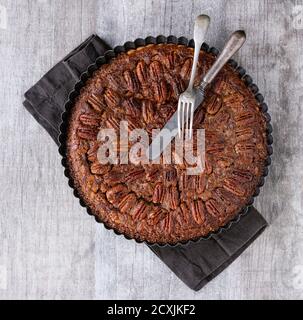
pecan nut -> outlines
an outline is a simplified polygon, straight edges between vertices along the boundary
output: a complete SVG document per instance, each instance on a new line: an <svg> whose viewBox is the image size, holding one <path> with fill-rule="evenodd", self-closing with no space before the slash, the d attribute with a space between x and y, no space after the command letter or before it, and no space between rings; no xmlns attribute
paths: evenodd
<svg viewBox="0 0 303 320"><path fill-rule="evenodd" d="M153 82L152 85L153 94L155 99L158 103L162 103L166 101L168 97L168 86L165 80L162 80L158 82Z"/></svg>
<svg viewBox="0 0 303 320"><path fill-rule="evenodd" d="M234 194L240 197L241 197L245 196L245 192L246 194L244 187L235 180L231 178L227 178L224 180L223 187L224 188Z"/></svg>
<svg viewBox="0 0 303 320"><path fill-rule="evenodd" d="M148 223L151 225L155 225L159 223L167 214L167 212L163 209L159 207L155 206L150 212L148 216Z"/></svg>
<svg viewBox="0 0 303 320"><path fill-rule="evenodd" d="M157 184L154 189L152 200L155 203L161 203L163 201L164 193L164 188L162 184Z"/></svg>
<svg viewBox="0 0 303 320"><path fill-rule="evenodd" d="M130 183L135 181L143 177L144 175L145 177L145 170L143 169L136 169L130 172L131 173L126 174L126 176L124 180L126 181L124 182Z"/></svg>
<svg viewBox="0 0 303 320"><path fill-rule="evenodd" d="M131 211L131 215L135 222L136 221L140 221L146 218L147 214L148 207L145 201L144 200L140 200L134 207Z"/></svg>
<svg viewBox="0 0 303 320"><path fill-rule="evenodd" d="M247 171L239 169L233 169L232 174L231 172L232 178L241 183L249 182L252 181L253 177L251 173Z"/></svg>
<svg viewBox="0 0 303 320"><path fill-rule="evenodd" d="M99 112L103 112L106 106L103 100L102 96L96 95L97 94L93 94L88 98L87 102L95 111Z"/></svg>
<svg viewBox="0 0 303 320"><path fill-rule="evenodd" d="M118 205L119 210L123 213L126 213L130 211L135 206L136 202L136 197L134 193L129 193L123 197L120 201Z"/></svg>
<svg viewBox="0 0 303 320"><path fill-rule="evenodd" d="M218 216L222 215L222 208L214 199L210 199L206 201L205 205L208 213L214 217L220 217Z"/></svg>
<svg viewBox="0 0 303 320"><path fill-rule="evenodd" d="M254 152L255 148L255 144L248 142L243 141L245 142L240 142L235 145L235 150L237 153L241 153Z"/></svg>
<svg viewBox="0 0 303 320"><path fill-rule="evenodd" d="M137 64L136 69L136 73L140 83L141 83L142 87L143 86L147 85L149 77L147 67L144 61L141 61Z"/></svg>
<svg viewBox="0 0 303 320"><path fill-rule="evenodd" d="M131 99L126 99L123 103L123 108L126 114L132 117L139 117L140 115L140 106L138 102L133 98L129 98Z"/></svg>
<svg viewBox="0 0 303 320"><path fill-rule="evenodd" d="M127 89L131 92L134 93L139 91L140 85L137 76L131 71L125 71L123 75L126 85Z"/></svg>
<svg viewBox="0 0 303 320"><path fill-rule="evenodd" d="M180 73L181 77L185 80L188 80L190 76L192 65L192 60L193 59L189 58L187 59L186 59L181 69Z"/></svg>
<svg viewBox="0 0 303 320"><path fill-rule="evenodd" d="M110 166L108 165L103 165L98 162L94 162L90 167L90 170L92 174L101 175L105 174L106 173L110 170Z"/></svg>
<svg viewBox="0 0 303 320"><path fill-rule="evenodd" d="M245 127L247 128L236 128L235 134L236 136L236 140L239 141L247 140L251 139L254 135L254 129L250 127Z"/></svg>
<svg viewBox="0 0 303 320"><path fill-rule="evenodd" d="M222 106L222 101L220 97L217 95L215 94L211 96L211 98L207 101L206 108L208 113L212 115L216 114L221 108Z"/></svg>
<svg viewBox="0 0 303 320"><path fill-rule="evenodd" d="M176 210L179 204L179 193L176 187L172 187L172 186L166 189L164 198L163 203L164 206L169 209Z"/></svg>
<svg viewBox="0 0 303 320"><path fill-rule="evenodd" d="M80 122L85 125L89 126L98 127L100 123L100 118L96 117L96 115L90 114L81 114L79 118Z"/></svg>
<svg viewBox="0 0 303 320"><path fill-rule="evenodd" d="M79 127L77 131L77 133L78 137L87 140L92 140L96 139L97 133L97 132L94 128L88 127Z"/></svg>
<svg viewBox="0 0 303 320"><path fill-rule="evenodd" d="M114 109L118 107L120 100L120 98L118 94L113 89L107 88L104 94L104 99L106 103L109 108Z"/></svg>
<svg viewBox="0 0 303 320"><path fill-rule="evenodd" d="M163 74L163 69L161 63L158 61L152 61L149 66L149 73L151 77L152 80L156 80L157 81L161 79Z"/></svg>
<svg viewBox="0 0 303 320"><path fill-rule="evenodd" d="M118 184L106 192L106 196L109 202L110 202L115 205L119 203L121 199L122 198L123 198L128 191L126 186L121 184Z"/></svg>
<svg viewBox="0 0 303 320"><path fill-rule="evenodd" d="M200 225L204 223L205 219L205 211L204 204L202 200L196 200L198 201L193 201L191 204L191 211L193 218L198 225Z"/></svg>

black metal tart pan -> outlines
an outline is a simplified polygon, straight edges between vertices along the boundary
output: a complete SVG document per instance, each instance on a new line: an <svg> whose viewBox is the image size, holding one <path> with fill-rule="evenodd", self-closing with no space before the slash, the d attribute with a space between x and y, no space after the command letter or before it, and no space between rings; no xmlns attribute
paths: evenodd
<svg viewBox="0 0 303 320"><path fill-rule="evenodd" d="M121 53L151 44L176 44L193 47L195 42L184 37L167 36L160 35L156 37L150 36L144 39L139 38L134 41L128 41L123 45L117 46L112 50L106 51L104 55L97 58L95 62L89 66L85 72L81 74L80 79L75 85L73 90L70 92L69 97L65 105L65 110L62 115L62 122L60 126L59 144L59 152L62 157L62 164L65 169L64 173L68 180L68 184L73 190L74 196L79 199L80 205L86 208L89 215L93 215L92 211L85 203L74 186L74 183L69 171L67 163L67 155L66 140L69 117L76 98L80 94L80 90L84 87L87 80L92 77L93 73L103 65L107 63ZM249 207L253 205L254 198L258 196L260 192L260 188L264 185L265 178L268 174L268 168L271 163L271 156L273 152L272 144L273 140L272 133L271 118L268 112L268 106L264 101L264 97L259 91L258 87L253 81L251 77L247 74L245 69L237 64L237 62L231 59L228 63L231 67L235 69L239 76L254 95L259 105L261 111L264 115L267 125L267 148L268 156L265 162L265 166L263 174L253 196L234 218L225 225L221 227L216 231L210 233L206 236L202 236L196 239L178 242L174 244L166 243L151 243L147 241L141 241L137 239L129 237L108 226L96 216L94 216L96 221L103 224L105 228L112 230L118 235L122 235L129 240L134 240L139 243L145 243L149 245L168 246L174 247L180 245L185 245L196 242L206 240L213 236L218 234L225 230L229 229L232 225L238 222L247 212ZM204 42L200 49L217 56L220 51L213 47L210 47Z"/></svg>

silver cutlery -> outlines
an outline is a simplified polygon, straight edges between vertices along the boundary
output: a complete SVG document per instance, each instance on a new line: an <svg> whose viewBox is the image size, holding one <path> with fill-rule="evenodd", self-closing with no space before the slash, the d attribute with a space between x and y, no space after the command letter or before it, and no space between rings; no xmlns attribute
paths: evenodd
<svg viewBox="0 0 303 320"><path fill-rule="evenodd" d="M246 36L244 31L238 30L233 33L224 47L222 51L212 66L203 78L202 82L199 86L193 89L195 96L193 100L190 100L193 106L192 111L193 113L197 108L203 101L206 87L216 76L222 68L228 61L242 46L246 40ZM171 141L179 132L178 127L179 124L178 119L178 109L172 116L161 130L158 135L154 138L148 149L147 155L150 160L155 160L159 158L165 148L169 145Z"/></svg>
<svg viewBox="0 0 303 320"><path fill-rule="evenodd" d="M197 66L199 58L200 50L201 46L204 41L205 37L210 21L209 16L205 15L200 15L195 19L194 32L194 44L195 42L194 57L191 72L190 80L187 89L179 96L178 105L178 122L179 136L180 138L184 136L184 132L191 133L192 131L194 107L194 102L196 95L193 89L194 82L196 74ZM190 138L191 136L187 137Z"/></svg>

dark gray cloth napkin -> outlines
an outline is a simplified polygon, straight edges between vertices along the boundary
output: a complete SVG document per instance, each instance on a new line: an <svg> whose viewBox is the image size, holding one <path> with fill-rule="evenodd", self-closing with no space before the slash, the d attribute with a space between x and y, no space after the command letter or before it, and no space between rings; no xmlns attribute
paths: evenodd
<svg viewBox="0 0 303 320"><path fill-rule="evenodd" d="M235 223L227 230L213 236L209 239L181 246L172 247L168 246L162 247L155 245L149 246L152 251L189 287L194 290L199 290L217 275L221 272L241 254L263 231L266 227L267 223L257 210L251 207L246 214L242 216L239 222ZM110 47L96 35L92 35L57 64L48 72L31 88L25 94L24 106L52 137L54 141L58 144L59 127L61 122L61 115L64 110L64 105L69 93L73 88L74 84L78 81L81 73L85 71L90 64L94 63L97 57L104 54Z"/></svg>

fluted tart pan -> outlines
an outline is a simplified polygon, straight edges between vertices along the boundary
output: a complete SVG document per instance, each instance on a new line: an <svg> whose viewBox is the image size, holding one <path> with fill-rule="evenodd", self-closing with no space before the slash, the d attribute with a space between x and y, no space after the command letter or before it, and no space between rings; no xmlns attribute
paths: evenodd
<svg viewBox="0 0 303 320"><path fill-rule="evenodd" d="M194 42L183 37L177 38L173 36L166 37L162 36L155 37L148 37L145 39L137 39L133 42L127 42L122 46L118 46L111 50L107 51L104 55L97 58L96 62L88 67L87 71L82 74L79 81L75 85L74 90L70 93L69 98L65 105L65 110L62 115L62 123L60 127L60 131L59 142L60 142L59 151L62 156L62 164L65 168L64 173L68 180L70 187L73 188L75 197L79 198L81 206L86 207L88 214L93 215L92 211L86 204L84 200L77 190L68 165L67 156L67 133L71 112L77 98L80 94L81 90L93 75L101 66L106 64L121 53L151 44L162 44L169 43L192 47L194 46ZM254 199L260 192L260 188L264 185L264 179L268 173L268 167L271 163L272 145L273 140L272 135L272 128L270 122L271 119L269 114L267 105L264 101L263 95L259 91L257 86L243 68L237 64L234 60L230 60L229 65L234 69L245 84L253 94L266 121L267 154L267 158L264 164L264 171L253 196L234 218L222 227L219 227L217 231L208 234L192 240L182 241L173 244L169 243L151 243L145 240L143 241L124 235L126 239L133 239L140 243L144 242L150 245L155 244L162 246L167 245L171 246L182 245L192 242L209 239L213 234L217 234L231 227L231 225L239 221L242 216L247 213L248 207L253 205ZM216 56L220 52L215 48L211 48L204 42L201 49ZM107 229L111 229L117 234L123 234L114 228L110 227L94 214L97 222L103 223Z"/></svg>

